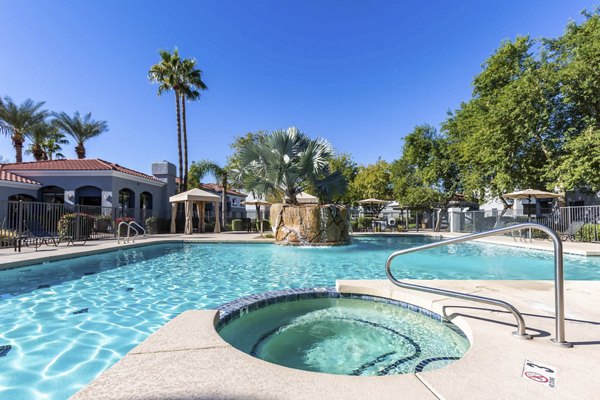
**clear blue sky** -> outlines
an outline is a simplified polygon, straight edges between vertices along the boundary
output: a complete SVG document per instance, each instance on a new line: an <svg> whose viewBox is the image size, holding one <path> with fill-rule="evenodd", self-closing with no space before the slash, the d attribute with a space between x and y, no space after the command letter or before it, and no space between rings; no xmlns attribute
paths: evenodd
<svg viewBox="0 0 600 400"><path fill-rule="evenodd" d="M209 89L198 102L188 105L188 129L191 161L206 158L225 163L233 137L249 131L268 130L297 126L311 136L325 136L338 150L351 153L356 161L367 165L380 157L390 161L399 157L403 138L418 123L440 124L448 112L470 97L472 77L481 70L481 64L503 40L523 33L536 37L560 36L570 18L581 22L580 10L594 8L591 1L357 1L166 1L58 1L0 0L2 20L0 39L0 96L8 95L19 102L27 98L45 102L48 110L92 112L94 118L107 120L111 131L88 142L88 158L103 158L148 173L152 161L165 159L177 162L175 107L173 94L157 97L156 88L147 81L147 69L158 60L158 49L178 47L183 56L197 58ZM14 152L8 138L0 136L0 155L14 161ZM76 157L72 145L64 151L68 158Z"/></svg>

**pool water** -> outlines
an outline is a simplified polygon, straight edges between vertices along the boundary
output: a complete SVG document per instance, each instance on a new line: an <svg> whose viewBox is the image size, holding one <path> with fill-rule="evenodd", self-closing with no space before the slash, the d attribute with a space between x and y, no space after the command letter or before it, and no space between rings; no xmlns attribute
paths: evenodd
<svg viewBox="0 0 600 400"><path fill-rule="evenodd" d="M328 248L304 248L282 247L268 244L163 244L124 250L19 268L0 272L0 399L66 399L92 380L170 319L188 309L210 309L242 296L276 289L323 286L334 286L336 279L385 279L384 263L391 251L431 242L436 239L421 237L367 237L354 239L351 246ZM437 279L553 279L552 253L473 243L439 248L398 258L394 263L394 273L400 278ZM566 279L600 280L600 258L567 256L565 260Z"/></svg>
<svg viewBox="0 0 600 400"><path fill-rule="evenodd" d="M224 325L219 333L228 342L240 350L266 361L288 367L310 371L359 376L379 376L411 373L440 368L461 358L470 346L465 336L449 328L450 325L398 306L372 301L343 298L319 298L274 304L251 312Z"/></svg>

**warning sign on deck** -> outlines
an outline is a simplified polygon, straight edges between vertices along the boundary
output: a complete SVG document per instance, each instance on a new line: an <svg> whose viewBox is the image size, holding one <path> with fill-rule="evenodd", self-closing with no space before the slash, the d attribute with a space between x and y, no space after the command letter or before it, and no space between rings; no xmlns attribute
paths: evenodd
<svg viewBox="0 0 600 400"><path fill-rule="evenodd" d="M557 371L554 367L535 361L525 360L522 372L522 377L534 382L544 385L551 388L556 388L557 384Z"/></svg>

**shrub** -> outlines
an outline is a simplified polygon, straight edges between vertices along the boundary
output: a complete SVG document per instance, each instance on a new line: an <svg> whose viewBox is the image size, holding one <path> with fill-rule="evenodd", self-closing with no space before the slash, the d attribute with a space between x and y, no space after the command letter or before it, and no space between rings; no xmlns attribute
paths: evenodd
<svg viewBox="0 0 600 400"><path fill-rule="evenodd" d="M66 213L59 219L57 229L60 237L90 237L96 221L96 217L92 215L81 213ZM80 230L77 232L77 227Z"/></svg>
<svg viewBox="0 0 600 400"><path fill-rule="evenodd" d="M274 238L274 237L273 233L264 233L263 236L263 238Z"/></svg>
<svg viewBox="0 0 600 400"><path fill-rule="evenodd" d="M131 217L120 217L115 219L115 226L118 227L121 222L129 223L130 222L135 221L135 219ZM127 234L128 227L126 226L121 226L120 229L120 233L119 231L120 236L126 236Z"/></svg>
<svg viewBox="0 0 600 400"><path fill-rule="evenodd" d="M270 221L266 219L264 219L263 222L263 231L270 231L271 229ZM259 233L261 229L259 220L256 220L255 224L256 228L256 229Z"/></svg>
<svg viewBox="0 0 600 400"><path fill-rule="evenodd" d="M351 220L351 227L353 231L357 231L359 229L358 226L358 220Z"/></svg>
<svg viewBox="0 0 600 400"><path fill-rule="evenodd" d="M234 219L232 222L232 230L235 231L243 231L244 229L244 224L242 219Z"/></svg>
<svg viewBox="0 0 600 400"><path fill-rule="evenodd" d="M147 232L145 233L150 234L154 234L158 233L159 218L155 216L151 217L146 218L145 223L145 228Z"/></svg>
<svg viewBox="0 0 600 400"><path fill-rule="evenodd" d="M583 242L593 242L600 241L600 224L585 224L575 233L575 240Z"/></svg>
<svg viewBox="0 0 600 400"><path fill-rule="evenodd" d="M204 225L205 232L213 232L215 227L215 226L214 222L206 222Z"/></svg>
<svg viewBox="0 0 600 400"><path fill-rule="evenodd" d="M359 217L357 220L358 229L364 229L371 228L374 219L369 217Z"/></svg>
<svg viewBox="0 0 600 400"><path fill-rule="evenodd" d="M112 216L109 214L100 214L96 216L95 227L96 232L101 232L105 233L110 231L109 227L110 228L112 229Z"/></svg>

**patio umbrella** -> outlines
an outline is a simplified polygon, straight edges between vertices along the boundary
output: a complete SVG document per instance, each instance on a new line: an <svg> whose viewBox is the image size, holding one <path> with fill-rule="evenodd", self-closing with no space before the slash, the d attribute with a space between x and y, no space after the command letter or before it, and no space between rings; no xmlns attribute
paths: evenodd
<svg viewBox="0 0 600 400"><path fill-rule="evenodd" d="M559 198L564 196L564 194L560 194L549 192L533 189L525 189L527 190L518 191L502 195L506 199L528 199L529 204L532 198L536 199L551 198ZM530 218L530 207L528 210L528 221Z"/></svg>
<svg viewBox="0 0 600 400"><path fill-rule="evenodd" d="M262 215L260 211L260 206L262 205L267 206L271 204L271 203L264 200L256 199L253 200L243 201L242 202L243 205L253 205L257 206L258 216L260 224L261 236L263 232L263 222Z"/></svg>
<svg viewBox="0 0 600 400"><path fill-rule="evenodd" d="M362 205L366 205L371 206L371 210L375 209L378 215L382 208L383 209L385 205L389 203L389 201L388 200L384 200L373 198L369 198L367 199L359 200L358 203Z"/></svg>

